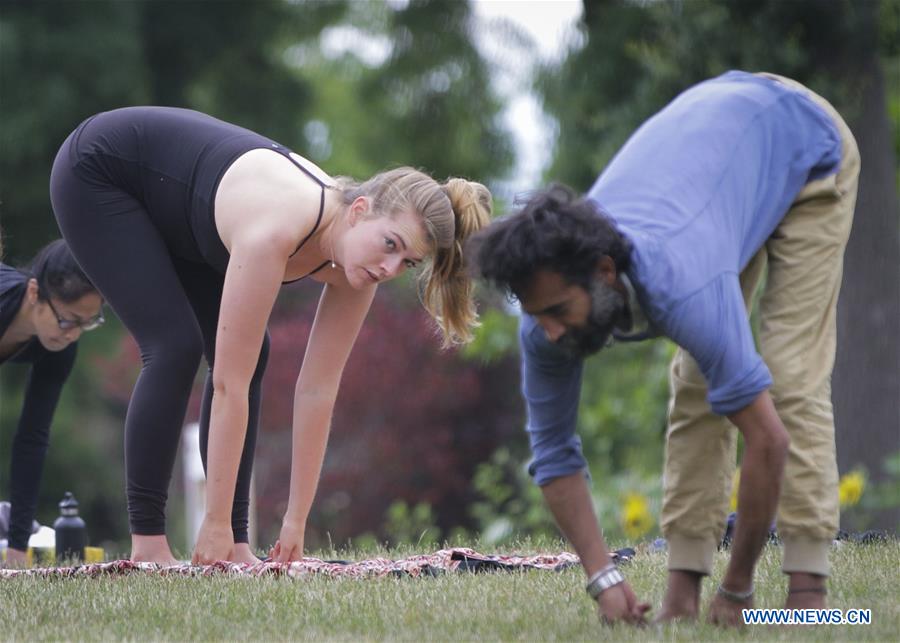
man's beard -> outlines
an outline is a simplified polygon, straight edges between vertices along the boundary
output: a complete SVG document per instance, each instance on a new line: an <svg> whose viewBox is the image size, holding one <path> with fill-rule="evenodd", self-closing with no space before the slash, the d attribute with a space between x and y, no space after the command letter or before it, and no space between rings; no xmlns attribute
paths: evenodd
<svg viewBox="0 0 900 643"><path fill-rule="evenodd" d="M558 339L557 344L574 358L584 358L597 352L607 345L611 333L615 325L620 321L625 309L625 300L623 295L603 282L597 281L592 281L588 288L591 305L587 320L583 326L571 329Z"/></svg>

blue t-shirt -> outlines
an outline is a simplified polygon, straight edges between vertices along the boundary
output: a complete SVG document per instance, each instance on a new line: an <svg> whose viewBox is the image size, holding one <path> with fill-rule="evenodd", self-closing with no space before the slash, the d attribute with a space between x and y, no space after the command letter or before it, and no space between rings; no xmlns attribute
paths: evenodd
<svg viewBox="0 0 900 643"><path fill-rule="evenodd" d="M838 172L841 158L841 137L833 120L805 94L773 80L734 70L686 90L633 134L587 194L608 214L633 245L629 277L650 324L694 356L707 380L712 411L725 415L745 407L772 384L771 375L755 347L739 281L740 272L775 229L806 182ZM575 429L580 386L581 361L566 358L546 337L534 320L525 315L519 331L523 354L523 390L529 410L528 429L534 458L529 469L539 485L584 468L584 463Z"/></svg>

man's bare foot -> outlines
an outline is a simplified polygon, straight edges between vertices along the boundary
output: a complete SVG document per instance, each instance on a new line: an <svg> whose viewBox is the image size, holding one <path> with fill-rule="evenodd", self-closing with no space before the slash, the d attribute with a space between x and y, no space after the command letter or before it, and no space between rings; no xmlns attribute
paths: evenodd
<svg viewBox="0 0 900 643"><path fill-rule="evenodd" d="M234 551L232 559L232 562L254 564L261 562L261 561L258 557L254 555L248 543L234 543Z"/></svg>
<svg viewBox="0 0 900 643"><path fill-rule="evenodd" d="M11 548L6 549L6 558L5 567L9 569L22 569L28 566L27 556L27 552Z"/></svg>
<svg viewBox="0 0 900 643"><path fill-rule="evenodd" d="M169 546L165 535L154 535L152 536L132 534L132 550L130 559L135 562L153 562L165 566L179 565L179 561L173 555Z"/></svg>
<svg viewBox="0 0 900 643"><path fill-rule="evenodd" d="M826 595L825 576L796 572L790 574L788 593L785 604L785 609L826 609Z"/></svg>
<svg viewBox="0 0 900 643"><path fill-rule="evenodd" d="M669 570L667 590L659 613L653 621L657 623L663 623L676 620L695 620L699 612L700 589L702 577L699 573L681 570Z"/></svg>

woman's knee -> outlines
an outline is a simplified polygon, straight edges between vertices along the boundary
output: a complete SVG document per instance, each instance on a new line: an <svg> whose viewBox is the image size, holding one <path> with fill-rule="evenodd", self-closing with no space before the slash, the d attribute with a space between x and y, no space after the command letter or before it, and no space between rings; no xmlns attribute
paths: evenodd
<svg viewBox="0 0 900 643"><path fill-rule="evenodd" d="M167 370L190 371L190 377L193 378L203 353L203 340L198 328L169 328L164 332L156 334L151 337L144 337L138 340L140 348L142 361L145 368L151 367L164 366Z"/></svg>

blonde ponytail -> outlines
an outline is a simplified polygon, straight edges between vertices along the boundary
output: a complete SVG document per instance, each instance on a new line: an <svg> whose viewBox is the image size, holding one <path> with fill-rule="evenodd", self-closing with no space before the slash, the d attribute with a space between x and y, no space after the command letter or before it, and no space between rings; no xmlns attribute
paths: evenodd
<svg viewBox="0 0 900 643"><path fill-rule="evenodd" d="M419 282L423 305L435 319L442 331L444 347L472 341L472 328L477 327L477 313L472 295L473 284L465 271L463 249L466 239L489 223L492 209L492 196L484 185L458 178L451 178L441 186L450 201L454 217L453 238L450 243L438 243L433 260L420 273Z"/></svg>

